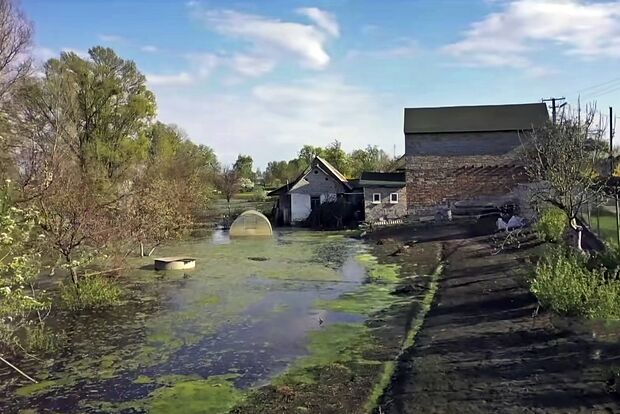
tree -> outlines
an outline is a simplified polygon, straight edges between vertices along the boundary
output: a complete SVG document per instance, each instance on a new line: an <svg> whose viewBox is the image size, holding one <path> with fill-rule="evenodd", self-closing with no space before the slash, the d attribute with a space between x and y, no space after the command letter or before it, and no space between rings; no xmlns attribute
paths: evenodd
<svg viewBox="0 0 620 414"><path fill-rule="evenodd" d="M598 162L604 155L602 141L603 128L595 124L595 110L589 107L585 117L566 114L561 115L556 124L549 123L543 128L532 131L524 141L522 155L522 160L529 178L534 184L531 193L531 201L536 206L550 205L558 208L564 212L572 229L578 231L577 216L583 206L598 199L604 188L604 181L596 171Z"/></svg>
<svg viewBox="0 0 620 414"><path fill-rule="evenodd" d="M237 159L233 166L239 177L240 178L244 178L249 180L254 181L255 177L253 170L253 160L251 156L239 154Z"/></svg>
<svg viewBox="0 0 620 414"><path fill-rule="evenodd" d="M44 292L37 290L36 281L40 271L40 252L38 248L40 241L37 230L37 215L35 211L19 209L13 205L11 194L10 179L0 186L0 360L31 381L37 382L6 360L5 356L19 348L23 349L18 338L18 332L23 331L31 325L43 323L45 310L49 313L50 303Z"/></svg>
<svg viewBox="0 0 620 414"><path fill-rule="evenodd" d="M240 191L240 177L237 170L228 166L225 166L217 177L216 184L217 189L223 194L228 204L228 208L229 216L231 215L230 200Z"/></svg>
<svg viewBox="0 0 620 414"><path fill-rule="evenodd" d="M31 60L27 54L29 48L31 44L32 32L32 27L23 14L16 6L13 0L2 0L0 3L0 103L3 100L12 88L29 74L31 66Z"/></svg>
<svg viewBox="0 0 620 414"><path fill-rule="evenodd" d="M298 154L298 160L304 164L304 168L310 165L313 159L318 156L323 158L325 155L325 150L320 147L316 147L309 145L304 145Z"/></svg>
<svg viewBox="0 0 620 414"><path fill-rule="evenodd" d="M12 112L12 93L30 73L31 61L27 54L28 49L31 43L32 27L12 0L0 0L0 180L10 176L11 170L14 170L11 158L8 156L14 140L19 137L18 126L14 121L16 118Z"/></svg>
<svg viewBox="0 0 620 414"><path fill-rule="evenodd" d="M346 176L350 176L350 159L346 152L342 148L341 143L337 140L335 140L325 148L323 155L326 160L339 171Z"/></svg>
<svg viewBox="0 0 620 414"><path fill-rule="evenodd" d="M390 156L384 151L378 147L370 145L363 149L354 150L350 156L350 173L352 177L359 177L363 171L372 171L381 172L386 171L390 168L392 160Z"/></svg>
<svg viewBox="0 0 620 414"><path fill-rule="evenodd" d="M156 109L154 96L146 87L146 78L138 71L134 62L120 59L111 48L95 47L89 50L90 59L85 59L72 52L62 53L59 59L51 59L45 64L43 81L41 83L41 92L36 94L38 102L35 102L63 142L79 161L79 165L84 173L102 173L107 180L122 181L132 174L131 168L146 156L147 147L144 132Z"/></svg>

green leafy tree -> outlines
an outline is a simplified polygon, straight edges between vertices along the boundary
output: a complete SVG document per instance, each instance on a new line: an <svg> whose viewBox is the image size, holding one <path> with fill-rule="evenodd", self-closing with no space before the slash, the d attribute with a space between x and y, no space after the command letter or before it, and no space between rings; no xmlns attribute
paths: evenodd
<svg viewBox="0 0 620 414"><path fill-rule="evenodd" d="M386 171L390 168L392 161L391 157L384 151L378 147L370 145L363 149L354 150L350 156L350 173L352 177L359 177L363 171L374 171L379 172Z"/></svg>
<svg viewBox="0 0 620 414"><path fill-rule="evenodd" d="M321 157L325 157L325 149L320 147L316 147L311 145L304 145L298 154L298 160L306 167L311 164L312 160L317 156Z"/></svg>
<svg viewBox="0 0 620 414"><path fill-rule="evenodd" d="M38 107L42 110L59 138L77 159L83 172L88 174L101 173L109 180L117 181L125 179L135 165L146 156L148 145L144 134L148 123L155 114L156 106L154 96L147 88L145 76L138 71L134 62L120 58L111 48L95 47L89 50L89 59L85 59L72 52L64 53L57 59L51 59L45 64L40 93L36 94L38 98Z"/></svg>
<svg viewBox="0 0 620 414"><path fill-rule="evenodd" d="M233 166L239 177L240 178L244 178L249 180L254 181L255 177L253 170L253 160L251 156L239 154L237 159Z"/></svg>
<svg viewBox="0 0 620 414"><path fill-rule="evenodd" d="M337 139L330 144L326 147L323 154L325 159L344 175L349 177L350 173L350 158L346 152L342 148L341 144Z"/></svg>
<svg viewBox="0 0 620 414"><path fill-rule="evenodd" d="M5 184L0 187L0 359L4 360L3 355L10 353L21 347L17 333L33 324L43 324L43 314L50 306L49 298L37 288L36 280L40 271L40 252L38 247L41 241L37 225L38 218L35 211L21 209L14 206L11 199L10 182L8 179Z"/></svg>

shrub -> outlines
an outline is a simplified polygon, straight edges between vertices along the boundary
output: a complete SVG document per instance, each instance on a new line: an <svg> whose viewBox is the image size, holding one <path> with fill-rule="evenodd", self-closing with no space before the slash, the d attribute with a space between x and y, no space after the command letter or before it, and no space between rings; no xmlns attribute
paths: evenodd
<svg viewBox="0 0 620 414"><path fill-rule="evenodd" d="M537 222L535 227L541 238L546 241L553 242L557 242L561 240L567 225L567 215L561 210L554 207L545 210L542 214Z"/></svg>
<svg viewBox="0 0 620 414"><path fill-rule="evenodd" d="M65 340L64 336L64 332L60 333L56 333L41 323L39 323L27 328L25 338L25 348L30 352L39 353L50 353L59 349Z"/></svg>
<svg viewBox="0 0 620 414"><path fill-rule="evenodd" d="M595 319L620 319L620 281L608 278L604 268L589 269L587 265L587 258L577 253L570 251L563 247L555 249L541 261L537 267L535 275L530 282L530 289L536 296L542 306L551 309L559 314L577 316Z"/></svg>
<svg viewBox="0 0 620 414"><path fill-rule="evenodd" d="M97 309L119 304L122 292L121 288L110 279L99 275L93 275L82 279L79 285L77 286L70 282L66 282L61 285L60 294L60 298L62 303L65 308L73 310Z"/></svg>
<svg viewBox="0 0 620 414"><path fill-rule="evenodd" d="M267 198L267 193L262 187L258 187L254 189L249 198L249 201L254 202L264 202Z"/></svg>

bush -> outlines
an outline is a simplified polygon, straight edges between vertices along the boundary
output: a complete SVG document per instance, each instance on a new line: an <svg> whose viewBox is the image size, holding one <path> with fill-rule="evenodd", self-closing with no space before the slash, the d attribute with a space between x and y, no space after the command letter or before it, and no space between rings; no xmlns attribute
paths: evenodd
<svg viewBox="0 0 620 414"><path fill-rule="evenodd" d="M110 279L99 275L93 275L82 279L78 286L75 285L71 282L66 282L61 285L60 294L60 298L62 303L65 308L73 310L97 309L119 304L122 292L121 288Z"/></svg>
<svg viewBox="0 0 620 414"><path fill-rule="evenodd" d="M620 281L608 277L604 268L600 267L592 269L588 268L587 258L562 247L555 249L541 261L537 267L535 275L530 282L530 289L537 297L541 306L551 309L559 314L597 319L620 319Z"/></svg>
<svg viewBox="0 0 620 414"><path fill-rule="evenodd" d="M50 353L59 349L65 340L64 336L64 332L60 333L56 333L41 323L39 323L27 328L26 331L24 347L30 352L39 353Z"/></svg>
<svg viewBox="0 0 620 414"><path fill-rule="evenodd" d="M561 241L568 223L566 214L561 210L557 208L549 208L543 212L536 224L535 228L543 240L550 242L556 242Z"/></svg>
<svg viewBox="0 0 620 414"><path fill-rule="evenodd" d="M263 188L259 187L258 187L254 189L249 198L249 201L254 202L264 202L267 198L267 193Z"/></svg>

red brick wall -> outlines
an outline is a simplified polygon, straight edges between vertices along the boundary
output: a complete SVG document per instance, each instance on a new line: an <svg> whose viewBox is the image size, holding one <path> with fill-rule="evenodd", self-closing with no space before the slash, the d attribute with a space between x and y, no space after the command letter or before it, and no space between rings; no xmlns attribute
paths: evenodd
<svg viewBox="0 0 620 414"><path fill-rule="evenodd" d="M408 155L407 160L407 196L409 215L416 215L433 214L433 209L448 202L469 200L485 196L499 196L507 194L516 187L518 183L526 182L527 178L522 168L515 167L512 157L499 155L473 156L430 156Z"/></svg>

